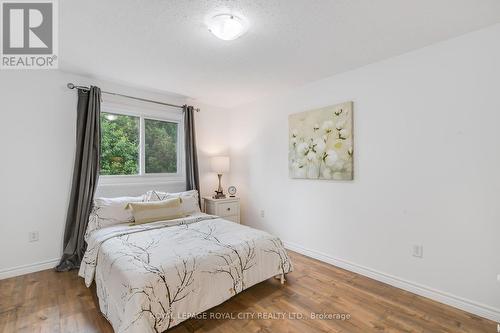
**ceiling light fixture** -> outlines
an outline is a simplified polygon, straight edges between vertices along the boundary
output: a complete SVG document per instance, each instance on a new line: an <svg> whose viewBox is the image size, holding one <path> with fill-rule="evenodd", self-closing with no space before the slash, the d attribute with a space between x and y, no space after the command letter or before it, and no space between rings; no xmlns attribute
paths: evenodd
<svg viewBox="0 0 500 333"><path fill-rule="evenodd" d="M225 40L233 40L241 36L248 30L248 26L245 21L245 20L239 17L232 14L219 14L210 18L207 23L208 29L210 32L220 39Z"/></svg>

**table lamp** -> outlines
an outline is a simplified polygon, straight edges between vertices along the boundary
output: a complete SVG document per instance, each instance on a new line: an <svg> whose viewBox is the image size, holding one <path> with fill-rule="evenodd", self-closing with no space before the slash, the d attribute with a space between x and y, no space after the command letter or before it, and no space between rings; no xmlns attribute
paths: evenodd
<svg viewBox="0 0 500 333"><path fill-rule="evenodd" d="M215 157L210 158L210 166L212 171L218 174L218 188L215 192L216 194L212 197L215 199L219 199L226 198L226 196L223 191L221 184L221 179L223 174L228 172L230 167L230 161L229 157L225 156L219 156Z"/></svg>

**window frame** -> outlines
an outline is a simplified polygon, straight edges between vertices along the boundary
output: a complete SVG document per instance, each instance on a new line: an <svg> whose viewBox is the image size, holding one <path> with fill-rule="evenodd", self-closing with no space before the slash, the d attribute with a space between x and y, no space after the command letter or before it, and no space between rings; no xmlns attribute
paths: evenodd
<svg viewBox="0 0 500 333"><path fill-rule="evenodd" d="M183 112L175 108L171 107L153 108L148 105L130 105L118 103L107 102L103 102L101 106L101 113L110 113L120 115L139 117L139 174L131 175L99 175L99 185L124 184L140 184L164 182L174 182L185 181L185 164L184 141L185 137ZM177 123L177 173L145 173L145 119L174 123Z"/></svg>

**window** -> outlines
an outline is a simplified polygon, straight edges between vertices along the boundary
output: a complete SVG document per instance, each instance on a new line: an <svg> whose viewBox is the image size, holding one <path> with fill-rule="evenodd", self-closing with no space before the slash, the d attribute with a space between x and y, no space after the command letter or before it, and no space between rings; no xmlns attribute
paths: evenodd
<svg viewBox="0 0 500 333"><path fill-rule="evenodd" d="M177 173L177 124L175 123L149 119L145 119L145 169L146 173Z"/></svg>
<svg viewBox="0 0 500 333"><path fill-rule="evenodd" d="M140 118L136 117L109 113L101 113L101 147L100 170L100 175L135 175L139 174L140 165L139 162L139 155L140 133L139 128Z"/></svg>
<svg viewBox="0 0 500 333"><path fill-rule="evenodd" d="M153 175L164 176L181 176L182 149L179 149L183 136L181 122L181 115L177 112L153 112L144 114L144 110L138 111L123 110L107 107L103 107L101 114L101 147L100 176L149 176Z"/></svg>

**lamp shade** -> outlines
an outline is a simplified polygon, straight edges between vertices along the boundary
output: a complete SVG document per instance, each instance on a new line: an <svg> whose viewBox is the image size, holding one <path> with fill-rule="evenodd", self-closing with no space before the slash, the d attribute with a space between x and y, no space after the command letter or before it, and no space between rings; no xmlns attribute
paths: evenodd
<svg viewBox="0 0 500 333"><path fill-rule="evenodd" d="M218 174L222 174L228 172L230 168L230 161L229 157L225 156L219 156L215 157L210 158L210 166L212 171Z"/></svg>

